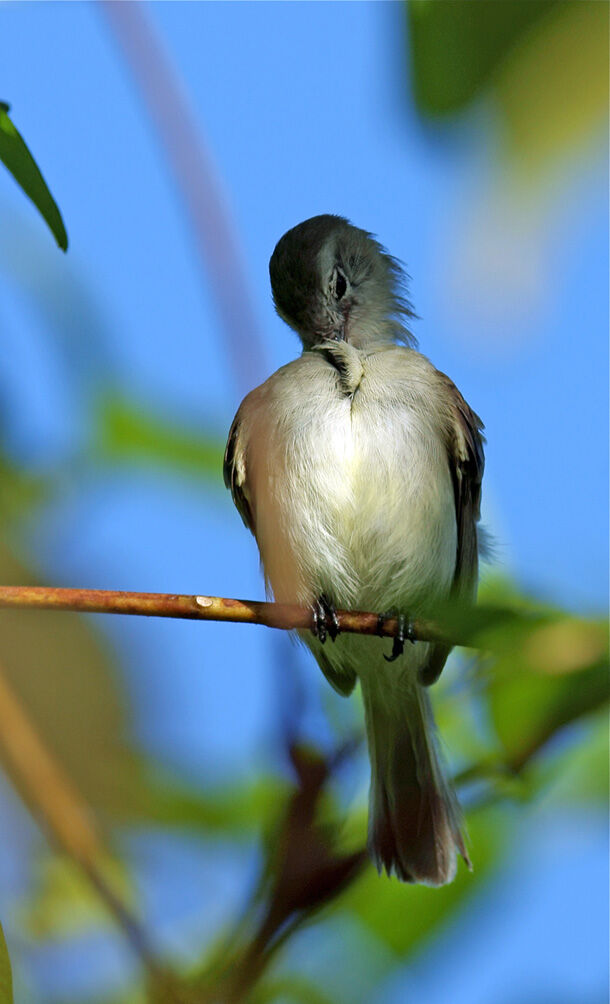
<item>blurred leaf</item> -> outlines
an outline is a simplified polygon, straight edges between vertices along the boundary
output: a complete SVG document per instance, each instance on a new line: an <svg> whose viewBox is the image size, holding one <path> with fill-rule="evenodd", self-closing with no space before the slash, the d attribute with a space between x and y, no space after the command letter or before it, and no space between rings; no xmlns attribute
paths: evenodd
<svg viewBox="0 0 610 1004"><path fill-rule="evenodd" d="M607 703L609 696L607 632L602 624L566 618L524 630L523 623L497 630L489 640L489 646L494 654L494 663L488 678L488 694L493 724L509 765L518 771L558 730Z"/></svg>
<svg viewBox="0 0 610 1004"><path fill-rule="evenodd" d="M148 989L143 983L133 985L119 992L118 995L112 995L104 994L103 997L87 998L87 1004L154 1004ZM74 1004L73 998L65 1002L65 1004ZM64 1004L63 1001L55 1004Z"/></svg>
<svg viewBox="0 0 610 1004"><path fill-rule="evenodd" d="M165 771L152 769L151 764L143 764L143 782L140 794L128 805L120 805L120 821L134 825L150 823L192 830L206 835L223 831L238 839L251 837L253 831L270 824L276 819L285 795L285 783L275 778L259 776L250 784L223 785L222 791L201 791L185 784Z"/></svg>
<svg viewBox="0 0 610 1004"><path fill-rule="evenodd" d="M13 1004L13 999L12 976L10 960L2 928L0 925L0 1004Z"/></svg>
<svg viewBox="0 0 610 1004"><path fill-rule="evenodd" d="M608 700L607 665L601 664L574 676L550 682L521 673L517 667L514 679L491 684L491 707L495 728L506 752L507 761L513 769L518 770L561 728L600 706Z"/></svg>
<svg viewBox="0 0 610 1004"><path fill-rule="evenodd" d="M588 141L595 131L606 127L608 99L608 4L589 0L527 0L480 0L474 3L445 0L411 0L408 4L411 75L415 101L423 115L435 117L454 115L484 93L493 97L504 128L501 137L506 143L506 151L520 159L524 179L531 183L534 167L544 167L549 159Z"/></svg>
<svg viewBox="0 0 610 1004"><path fill-rule="evenodd" d="M136 407L126 400L115 396L107 396L101 400L98 415L98 435L100 450L113 460L141 461L210 477L220 482L224 452L224 442L208 436L202 432L198 435L188 428Z"/></svg>
<svg viewBox="0 0 610 1004"><path fill-rule="evenodd" d="M557 611L536 601L522 593L516 592L512 583L499 578L493 580L480 590L477 605L473 606L452 598L435 606L434 620L446 635L459 645L495 651L495 644L502 644L507 633L513 640L515 632L520 638L525 638L531 630L557 616Z"/></svg>
<svg viewBox="0 0 610 1004"><path fill-rule="evenodd" d="M607 713L603 713L573 729L569 742L537 767L537 773L542 774L542 778L537 780L540 787L545 786L545 797L564 804L579 805L597 803L603 811L608 802L610 787L609 764L609 738Z"/></svg>
<svg viewBox="0 0 610 1004"><path fill-rule="evenodd" d="M65 856L47 853L37 860L34 869L33 882L26 900L20 911L25 929L37 940L53 940L79 936L89 931L101 928L114 928L114 922L104 904L81 869ZM105 871L113 880L112 888L121 892L124 904L133 905L133 890L127 872L117 860L106 863Z"/></svg>
<svg viewBox="0 0 610 1004"><path fill-rule="evenodd" d="M209 833L221 830L250 836L256 827L275 818L286 785L277 779L263 776L246 785L224 786L220 792L202 792L144 758L129 745L127 709L113 658L87 620L77 615L40 611L3 611L0 638L0 660L8 680L49 748L82 797L106 824L129 823L136 826L151 823ZM34 577L0 546L0 580L6 584L28 584Z"/></svg>
<svg viewBox="0 0 610 1004"><path fill-rule="evenodd" d="M493 807L470 814L468 821L469 845L473 862L472 874L460 861L456 878L452 884L437 888L430 888L419 885L405 885L394 879L380 878L372 867L367 868L361 878L346 891L337 905L337 909L348 909L399 958L404 959L425 939L431 936L440 925L445 924L452 913L461 908L466 899L476 890L500 857L507 837L507 829L502 811Z"/></svg>
<svg viewBox="0 0 610 1004"><path fill-rule="evenodd" d="M408 0L408 12L412 78L415 100L420 110L427 115L453 114L462 109L486 87L506 55L532 26L557 6L557 0L481 0L475 3L450 0Z"/></svg>
<svg viewBox="0 0 610 1004"><path fill-rule="evenodd" d="M595 131L607 130L608 102L608 57L609 5L591 0L573 0L559 4L555 16L540 24L539 28L524 37L520 46L512 52L498 75L495 96L503 115L508 152L519 157L524 179L530 182L536 168L548 182L548 160L588 142Z"/></svg>
<svg viewBox="0 0 610 1004"><path fill-rule="evenodd" d="M137 803L146 779L141 764L127 742L128 725L125 702L112 654L84 617L41 611L3 611L0 638L0 661L8 681L25 708L43 740L84 799L100 813L113 814L133 801ZM0 580L6 584L29 584L35 578L0 544Z"/></svg>
<svg viewBox="0 0 610 1004"><path fill-rule="evenodd" d="M0 101L0 159L42 215L53 234L60 248L66 252L68 245L68 239L60 212L37 165L24 141L9 116L9 105Z"/></svg>
<svg viewBox="0 0 610 1004"><path fill-rule="evenodd" d="M13 519L22 515L36 504L42 502L47 495L48 489L45 479L31 475L27 472L19 469L15 466L4 456L0 453L0 524L4 524Z"/></svg>
<svg viewBox="0 0 610 1004"><path fill-rule="evenodd" d="M127 823L139 826L152 823L170 827L185 828L204 834L221 831L250 837L254 829L275 819L287 784L274 777L257 776L254 781L205 792L189 784L140 755L128 742L128 712L113 655L85 617L48 611L3 611L0 638L0 662L8 679L38 731L81 796L105 824ZM0 545L0 582L26 585L35 581L33 575Z"/></svg>
<svg viewBox="0 0 610 1004"><path fill-rule="evenodd" d="M271 1004L276 1001L286 1004L290 1002L297 1004L337 1004L334 1000L325 993L312 981L308 980L301 976L291 976L267 980L252 993L249 999L252 1004Z"/></svg>
<svg viewBox="0 0 610 1004"><path fill-rule="evenodd" d="M610 789L609 737L607 716L604 712L590 730L586 740L570 751L570 762L562 769L557 771L558 793L561 797L574 800L593 799L607 803Z"/></svg>
<svg viewBox="0 0 610 1004"><path fill-rule="evenodd" d="M527 640L522 653L524 664L531 672L554 676L578 672L600 662L607 662L608 654L608 633L606 624L567 618L540 627L531 633Z"/></svg>
<svg viewBox="0 0 610 1004"><path fill-rule="evenodd" d="M560 730L587 714L605 706L610 696L607 621L575 618L515 591L510 583L497 580L486 583L482 592L483 603L472 611L454 604L439 612L439 619L451 636L469 638L479 650L471 656L475 672L484 685L489 716L498 746L479 765L492 776L496 772L495 783L501 783L503 770L517 771Z"/></svg>
<svg viewBox="0 0 610 1004"><path fill-rule="evenodd" d="M223 791L221 796L209 798L163 771L158 773L152 764L134 750L129 742L127 707L112 653L107 649L86 618L54 611L12 611L1 612L0 659L4 674L44 742L72 784L101 821L110 825L120 822L140 823L155 821L175 826L224 827L245 830L249 812L271 813L278 786L263 780L244 791ZM26 585L35 579L0 543L0 582Z"/></svg>

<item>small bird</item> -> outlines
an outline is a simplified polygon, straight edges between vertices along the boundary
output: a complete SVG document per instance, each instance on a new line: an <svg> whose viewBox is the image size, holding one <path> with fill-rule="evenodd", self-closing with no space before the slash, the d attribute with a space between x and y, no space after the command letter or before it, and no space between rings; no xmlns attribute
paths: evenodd
<svg viewBox="0 0 610 1004"><path fill-rule="evenodd" d="M368 845L375 866L404 881L439 886L454 879L457 850L470 868L457 797L443 773L427 687L439 678L451 646L420 641L405 645L413 618L433 615L436 605L449 600L474 601L478 572L478 522L484 461L482 424L451 381L418 352L407 324L414 315L405 293L406 277L400 265L370 234L337 215L319 215L297 225L280 239L270 260L270 280L277 313L301 338L303 353L246 396L231 426L225 455L224 477L239 513L257 540L268 590L278 602L305 604L314 609L314 631L300 633L333 688L346 697L360 681L371 767ZM403 631L395 641L390 658L383 654L387 639L338 634L335 609L363 609L397 617Z"/></svg>

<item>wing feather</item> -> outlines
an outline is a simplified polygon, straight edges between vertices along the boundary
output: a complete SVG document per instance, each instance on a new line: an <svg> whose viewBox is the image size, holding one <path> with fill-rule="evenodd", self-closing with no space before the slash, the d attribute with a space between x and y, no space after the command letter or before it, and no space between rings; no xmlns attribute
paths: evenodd
<svg viewBox="0 0 610 1004"><path fill-rule="evenodd" d="M241 422L241 408L235 417L230 430L226 447L223 466L223 474L225 486L230 490L235 505L244 523L249 530L254 534L254 524L250 505L246 492L246 451Z"/></svg>
<svg viewBox="0 0 610 1004"><path fill-rule="evenodd" d="M446 439L447 455L454 491L457 536L456 563L451 595L464 601L474 601L478 577L478 563L479 547L477 524L480 517L481 486L484 468L484 447L483 424L480 418L469 406L457 388L446 375L439 373L444 398L448 407L449 418ZM434 683L440 675L452 646L436 645L431 647L430 659L420 673L420 681L426 685Z"/></svg>

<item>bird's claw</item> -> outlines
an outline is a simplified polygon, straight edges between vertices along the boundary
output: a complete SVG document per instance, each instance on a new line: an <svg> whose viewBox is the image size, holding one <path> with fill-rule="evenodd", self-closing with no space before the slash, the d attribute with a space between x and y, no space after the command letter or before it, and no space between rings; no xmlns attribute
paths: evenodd
<svg viewBox="0 0 610 1004"><path fill-rule="evenodd" d="M384 654L384 659L389 662L393 662L403 654L405 641L409 641L414 644L416 640L415 630L412 622L405 614L393 614L389 613L379 615L378 620L378 633L381 635L386 621L392 616L396 616L398 624L398 629L396 634L393 639L392 651L390 656Z"/></svg>
<svg viewBox="0 0 610 1004"><path fill-rule="evenodd" d="M340 632L340 627L334 604L323 594L319 598L313 605L312 612L312 633L318 640L323 645L326 641L328 635L333 643Z"/></svg>

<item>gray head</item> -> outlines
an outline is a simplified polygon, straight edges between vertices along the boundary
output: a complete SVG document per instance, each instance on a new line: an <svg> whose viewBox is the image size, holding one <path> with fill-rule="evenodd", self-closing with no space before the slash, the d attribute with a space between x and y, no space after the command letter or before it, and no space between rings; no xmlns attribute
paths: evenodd
<svg viewBox="0 0 610 1004"><path fill-rule="evenodd" d="M333 215L320 215L303 222L287 232L276 245L269 266L274 303L279 314L299 335L306 350L325 340L344 340L359 348L375 342L400 341L413 345L416 341L405 325L409 318L415 316L404 294L406 276L399 263L368 233L351 225L346 219Z"/></svg>

